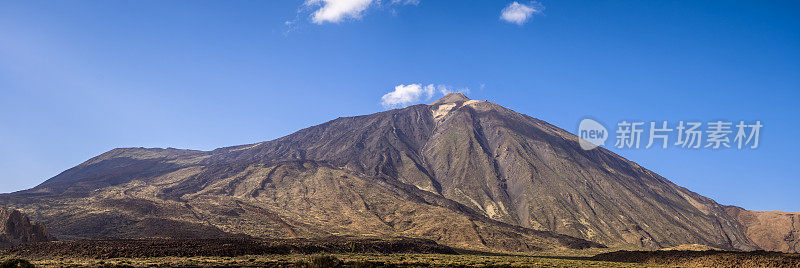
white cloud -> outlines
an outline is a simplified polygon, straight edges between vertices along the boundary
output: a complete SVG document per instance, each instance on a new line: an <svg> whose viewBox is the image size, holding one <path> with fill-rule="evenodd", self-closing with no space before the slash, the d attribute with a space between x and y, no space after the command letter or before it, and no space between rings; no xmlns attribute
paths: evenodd
<svg viewBox="0 0 800 268"><path fill-rule="evenodd" d="M429 99L434 95L434 85L430 84L426 86L422 86L421 84L416 84L402 85L402 84L395 87L394 91L388 93L383 96L381 104L386 108L398 107L399 106L405 106L420 101L423 94Z"/></svg>
<svg viewBox="0 0 800 268"><path fill-rule="evenodd" d="M439 85L438 84L437 89L442 95L450 94L448 93L458 92L466 94L468 94L470 93L470 89L468 88L455 88L455 89L449 86L445 85Z"/></svg>
<svg viewBox="0 0 800 268"><path fill-rule="evenodd" d="M362 14L369 6L373 0L307 0L304 5L311 7L322 6L312 14L312 22L319 24L330 22L337 23L347 18L358 19L362 16Z"/></svg>
<svg viewBox="0 0 800 268"><path fill-rule="evenodd" d="M400 85L396 86L393 91L382 96L381 103L383 107L388 108L401 107L416 103L423 100L423 96L426 100L430 100L437 92L443 95L454 92L459 92L469 94L469 88L459 88L455 89L446 85L437 85L431 84L425 85L417 83L418 84Z"/></svg>
<svg viewBox="0 0 800 268"><path fill-rule="evenodd" d="M506 22L513 23L518 25L522 25L528 21L532 16L534 14L540 14L544 7L540 4L536 2L531 2L528 4L521 4L515 1L507 6L502 10L500 18Z"/></svg>
<svg viewBox="0 0 800 268"><path fill-rule="evenodd" d="M386 6L403 5L418 5L421 0L392 0L386 4L381 0L306 0L304 4L304 8L316 9L311 15L312 22L317 24L330 23L338 23L344 20L349 19L357 20L361 18L364 12L372 6L378 6L382 7Z"/></svg>

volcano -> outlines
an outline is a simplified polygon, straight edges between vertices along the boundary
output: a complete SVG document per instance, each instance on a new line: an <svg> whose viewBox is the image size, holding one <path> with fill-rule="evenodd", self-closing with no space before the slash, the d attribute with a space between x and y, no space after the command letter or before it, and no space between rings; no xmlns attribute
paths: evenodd
<svg viewBox="0 0 800 268"><path fill-rule="evenodd" d="M748 250L759 248L746 236L744 227L717 202L675 184L653 172L603 148L582 150L575 135L541 120L510 110L492 102L471 100L461 93L450 93L438 101L368 115L340 118L270 141L205 151L146 148L121 148L106 152L62 173L29 190L0 195L0 205L18 208L48 226L49 231L60 239L111 237L130 238L153 237L196 238L238 236L273 238L293 238L337 236L426 238L453 247L483 250L526 251L559 248L580 248L608 246L658 248L697 243L723 249Z"/></svg>

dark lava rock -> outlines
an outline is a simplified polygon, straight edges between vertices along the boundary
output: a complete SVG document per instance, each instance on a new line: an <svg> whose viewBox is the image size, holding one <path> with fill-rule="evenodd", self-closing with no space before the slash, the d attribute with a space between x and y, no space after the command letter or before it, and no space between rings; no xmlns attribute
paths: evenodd
<svg viewBox="0 0 800 268"><path fill-rule="evenodd" d="M51 235L46 231L44 225L38 224L32 224L28 218L17 210L4 208L0 208L0 247L4 247L31 242L37 242L52 241L53 239Z"/></svg>

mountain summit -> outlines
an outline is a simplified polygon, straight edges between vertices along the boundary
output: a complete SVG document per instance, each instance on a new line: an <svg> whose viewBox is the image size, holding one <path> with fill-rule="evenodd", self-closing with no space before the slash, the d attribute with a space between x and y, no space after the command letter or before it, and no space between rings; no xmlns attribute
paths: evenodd
<svg viewBox="0 0 800 268"><path fill-rule="evenodd" d="M432 106L443 104L454 103L469 101L469 100L471 100L462 93L458 92L456 93L449 93L440 99L430 104Z"/></svg>
<svg viewBox="0 0 800 268"><path fill-rule="evenodd" d="M578 248L602 246L668 247L686 244L701 244L724 249L756 249L737 220L728 215L722 205L679 186L653 172L604 149L582 150L575 135L552 125L489 102L471 100L461 93L451 93L427 106L423 104L362 116L339 118L271 141L204 151L134 148L114 149L66 171L29 190L0 196L0 204L35 211L36 218L45 222L57 236L68 238L101 237L194 237L236 235L259 237L315 237L331 235L426 237L451 246L484 250L527 251L551 248Z"/></svg>

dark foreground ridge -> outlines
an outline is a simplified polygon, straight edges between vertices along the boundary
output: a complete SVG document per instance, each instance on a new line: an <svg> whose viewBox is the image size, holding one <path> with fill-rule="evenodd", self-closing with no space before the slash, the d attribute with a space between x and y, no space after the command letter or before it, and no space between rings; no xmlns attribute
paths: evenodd
<svg viewBox="0 0 800 268"><path fill-rule="evenodd" d="M99 259L164 257L168 256L177 257L209 256L220 257L231 257L247 255L280 254L353 253L414 253L457 254L452 248L438 244L432 240L411 238L374 238L329 237L316 239L151 239L129 239L81 240L58 242L45 242L24 244L0 250L0 255L19 258L36 259L58 257Z"/></svg>
<svg viewBox="0 0 800 268"><path fill-rule="evenodd" d="M696 267L800 267L800 254L783 253L779 252L761 251L740 252L732 251L718 251L714 250L702 251L674 251L621 251L599 254L589 260L650 264L683 266Z"/></svg>

